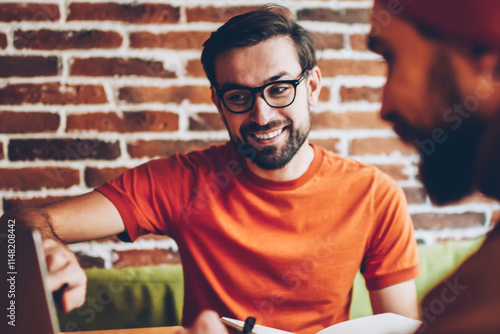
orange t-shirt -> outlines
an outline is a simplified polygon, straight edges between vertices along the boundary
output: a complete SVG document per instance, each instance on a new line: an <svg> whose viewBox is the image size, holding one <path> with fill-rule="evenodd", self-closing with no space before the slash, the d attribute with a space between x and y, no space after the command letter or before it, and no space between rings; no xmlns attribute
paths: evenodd
<svg viewBox="0 0 500 334"><path fill-rule="evenodd" d="M411 219L407 211L404 195L394 181L375 168L334 154L314 145L315 158L305 174L293 181L279 182L263 179L251 172L230 143L203 150L151 161L127 172L97 189L116 205L125 223L130 241L145 233L167 234L178 243L184 274L184 298L183 325L190 325L202 309L214 309L222 316L244 319L251 315L257 318L256 323L298 333L314 333L326 327L348 319L353 280L360 268L371 291L415 278L419 273L419 262Z"/></svg>

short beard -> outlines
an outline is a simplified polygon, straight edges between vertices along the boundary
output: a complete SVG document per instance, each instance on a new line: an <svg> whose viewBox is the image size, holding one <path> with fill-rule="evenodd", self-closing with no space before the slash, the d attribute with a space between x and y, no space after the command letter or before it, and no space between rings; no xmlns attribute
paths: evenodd
<svg viewBox="0 0 500 334"><path fill-rule="evenodd" d="M294 130L292 121L289 118L286 123L272 122L263 126L253 123L241 128L240 135L243 140L231 135L231 142L239 154L247 158L263 170L276 170L284 168L288 164L305 142L308 136L310 129L310 122L306 130L296 129ZM288 139L284 147L280 149L273 145L266 146L260 150L250 144L247 139L249 132L265 131L278 126L286 127L283 131L289 131Z"/></svg>
<svg viewBox="0 0 500 334"><path fill-rule="evenodd" d="M419 168L421 179L426 188L432 202L438 205L443 205L458 201L464 197L472 194L475 189L475 172L477 151L485 128L484 124L480 121L471 117L463 121L462 125L455 130L450 126L442 127L447 139L441 143L435 143L435 150L431 153L420 150L421 160ZM427 138L433 138L428 135Z"/></svg>
<svg viewBox="0 0 500 334"><path fill-rule="evenodd" d="M431 132L416 134L416 138L422 143L432 141L435 145L433 150L423 149L418 144L421 157L421 162L419 167L421 179L426 188L432 202L439 205L449 204L471 194L475 189L475 168L478 148L486 127L483 121L471 114L468 118L461 118L461 124L450 125L443 120L440 127L444 133L440 138L447 138L442 142L437 142L432 139ZM430 69L429 78L429 96L432 104L430 108L444 108L442 111L457 104L463 105L463 97L457 84L453 69L447 56L443 53L438 55ZM439 98L442 103L437 103ZM435 113L440 115L444 113Z"/></svg>

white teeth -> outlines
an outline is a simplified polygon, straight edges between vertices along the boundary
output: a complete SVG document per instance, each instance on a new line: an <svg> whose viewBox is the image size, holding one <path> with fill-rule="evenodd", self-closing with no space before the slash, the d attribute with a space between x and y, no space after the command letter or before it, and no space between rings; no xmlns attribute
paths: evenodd
<svg viewBox="0 0 500 334"><path fill-rule="evenodd" d="M283 129L279 129L279 130L270 133L264 134L254 134L255 137L260 140L264 140L271 139L279 135L283 132Z"/></svg>

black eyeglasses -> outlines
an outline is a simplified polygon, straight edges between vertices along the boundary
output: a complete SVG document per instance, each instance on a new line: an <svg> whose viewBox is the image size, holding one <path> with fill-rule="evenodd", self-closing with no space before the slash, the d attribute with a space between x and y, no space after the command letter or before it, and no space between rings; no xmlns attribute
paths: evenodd
<svg viewBox="0 0 500 334"><path fill-rule="evenodd" d="M296 94L296 88L307 76L307 72L305 69L297 80L283 80L271 82L259 87L252 88L250 87L245 87L222 89L216 91L217 96L221 99L225 107L232 113L243 113L252 109L255 102L255 94L260 93L264 100L270 107L277 108L283 108L291 105L294 101Z"/></svg>

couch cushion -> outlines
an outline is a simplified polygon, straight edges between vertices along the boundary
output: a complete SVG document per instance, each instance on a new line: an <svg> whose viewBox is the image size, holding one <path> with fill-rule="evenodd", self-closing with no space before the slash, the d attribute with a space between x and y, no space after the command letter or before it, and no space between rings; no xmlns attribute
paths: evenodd
<svg viewBox="0 0 500 334"><path fill-rule="evenodd" d="M166 326L179 325L180 321L183 299L183 284L182 269L180 265L167 265L169 266L131 268L106 270L102 269L92 269L86 270L88 280L87 299L84 305L78 309L68 314L59 314L60 327L62 331L109 329Z"/></svg>

